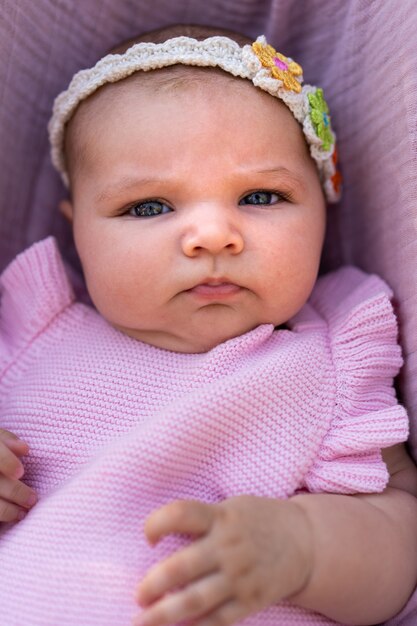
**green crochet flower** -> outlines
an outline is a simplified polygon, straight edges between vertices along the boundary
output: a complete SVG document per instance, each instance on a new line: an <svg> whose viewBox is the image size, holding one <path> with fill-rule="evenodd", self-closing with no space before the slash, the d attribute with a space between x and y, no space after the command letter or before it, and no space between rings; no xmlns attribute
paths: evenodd
<svg viewBox="0 0 417 626"><path fill-rule="evenodd" d="M317 88L315 92L307 94L310 106L310 117L317 135L323 141L323 149L326 151L330 149L334 142L334 136L331 129L329 110L323 94L323 90L321 88Z"/></svg>

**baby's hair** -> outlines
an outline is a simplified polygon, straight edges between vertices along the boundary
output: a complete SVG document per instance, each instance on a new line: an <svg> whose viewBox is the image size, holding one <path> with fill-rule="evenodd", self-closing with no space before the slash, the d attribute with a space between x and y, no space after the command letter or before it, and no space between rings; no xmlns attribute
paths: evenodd
<svg viewBox="0 0 417 626"><path fill-rule="evenodd" d="M106 85L80 105L76 113L70 121L67 128L64 151L71 184L74 178L74 171L85 161L86 153L85 135L83 130L84 124L88 124L92 114L90 108L87 104L106 93L106 102L102 102L104 107L110 107L114 106L118 94L123 87L130 89L139 82L144 88L151 83L153 92L170 90L174 91L186 89L205 84L210 80L214 82L247 82L243 78L234 77L217 67L192 67L179 64L169 67L162 68L148 72L139 71L117 83ZM143 42L162 43L172 38L182 36L191 37L199 41L215 36L225 36L235 41L241 46L252 43L252 39L241 34L227 29L196 25L186 25L176 24L147 32L124 41L109 50L107 54L122 54L135 44Z"/></svg>
<svg viewBox="0 0 417 626"><path fill-rule="evenodd" d="M216 27L197 25L187 25L177 24L164 27L150 31L129 39L121 43L109 50L110 54L118 54L123 53L134 44L143 42L162 43L174 37L185 36L193 38L200 41L213 36L225 36L235 41L241 46L252 43L253 39L239 33L226 29Z"/></svg>

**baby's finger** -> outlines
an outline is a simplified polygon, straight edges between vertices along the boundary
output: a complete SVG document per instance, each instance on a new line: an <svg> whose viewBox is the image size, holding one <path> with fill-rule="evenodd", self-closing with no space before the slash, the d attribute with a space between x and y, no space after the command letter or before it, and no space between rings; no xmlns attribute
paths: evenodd
<svg viewBox="0 0 417 626"><path fill-rule="evenodd" d="M248 615L248 611L237 601L233 600L224 604L214 611L207 617L201 619L195 622L195 626L217 626L218 624L227 625L239 623L242 619Z"/></svg>
<svg viewBox="0 0 417 626"><path fill-rule="evenodd" d="M145 533L150 543L155 544L164 536L172 533L185 534L195 536L200 536L207 533L210 529L216 515L214 505L192 500L177 500L166 505L152 512L145 522Z"/></svg>
<svg viewBox="0 0 417 626"><path fill-rule="evenodd" d="M17 480L7 478L4 476L0 476L0 498L9 502L28 509L34 505L37 501L36 493L29 487L25 484Z"/></svg>
<svg viewBox="0 0 417 626"><path fill-rule="evenodd" d="M0 522L4 522L8 523L22 520L26 516L26 511L22 509L16 505L4 500L0 499Z"/></svg>
<svg viewBox="0 0 417 626"><path fill-rule="evenodd" d="M16 479L20 479L24 473L24 469L22 464L15 454L11 451L7 445L2 441L0 441L0 473L5 475L10 478Z"/></svg>
<svg viewBox="0 0 417 626"><path fill-rule="evenodd" d="M204 578L176 593L166 595L159 601L150 608L144 611L136 621L134 621L135 626L164 626L193 618L205 614L226 601L228 598L229 591L222 574L217 573Z"/></svg>
<svg viewBox="0 0 417 626"><path fill-rule="evenodd" d="M149 605L169 591L179 587L182 587L194 580L212 572L216 569L217 559L211 542L207 537L194 543L187 547L180 550L169 557L161 563L158 563L151 568L141 582L138 588L137 597L139 603L142 607Z"/></svg>
<svg viewBox="0 0 417 626"><path fill-rule="evenodd" d="M17 456L23 456L29 454L29 447L27 443L19 439L7 439L2 442Z"/></svg>
<svg viewBox="0 0 417 626"><path fill-rule="evenodd" d="M29 450L29 447L27 443L21 439L16 435L8 430L3 429L5 428L0 428L0 441L3 441L10 449L11 447L15 448L24 449Z"/></svg>

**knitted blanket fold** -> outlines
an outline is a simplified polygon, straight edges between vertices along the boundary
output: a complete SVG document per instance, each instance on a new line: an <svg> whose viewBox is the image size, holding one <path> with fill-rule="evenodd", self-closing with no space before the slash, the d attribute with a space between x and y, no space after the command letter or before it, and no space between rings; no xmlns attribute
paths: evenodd
<svg viewBox="0 0 417 626"><path fill-rule="evenodd" d="M4 526L0 534L0 560L3 574L0 586L1 621L9 626L127 626L138 609L134 602L135 587L151 565L189 542L181 536L166 537L155 549L148 546L143 536L143 522L151 511L172 500L186 498L215 502L241 494L287 499L297 491L347 493L383 491L389 478L379 450L407 439L408 425L405 409L397 404L392 381L402 363L388 287L378 278L348 267L320 279L307 305L289 324L289 329L275 331L272 325L263 325L204 354L181 354L162 350L127 337L110 326L91 308L76 302L54 239L50 237L19 256L0 277L0 424L28 441L31 452L25 460L25 481L40 493L40 500L22 523ZM333 621L283 602L241 622L252 625L329 624Z"/></svg>

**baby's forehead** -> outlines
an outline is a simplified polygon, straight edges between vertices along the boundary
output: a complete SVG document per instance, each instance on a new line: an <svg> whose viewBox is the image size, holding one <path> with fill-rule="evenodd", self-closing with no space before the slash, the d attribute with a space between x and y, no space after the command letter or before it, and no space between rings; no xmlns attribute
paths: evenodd
<svg viewBox="0 0 417 626"><path fill-rule="evenodd" d="M254 87L250 81L239 77L235 77L217 67L199 67L178 64L171 66L149 71L138 71L120 81L106 84L83 102L87 105L98 102L103 106L111 100L115 102L125 93L135 93L149 89L158 92L170 91L174 92L189 91L198 87L202 90L210 90L215 89L222 90L226 98L228 89L241 87L258 92L259 90Z"/></svg>
<svg viewBox="0 0 417 626"><path fill-rule="evenodd" d="M140 71L118 82L107 84L81 103L68 126L66 140L66 154L69 164L78 169L88 165L88 158L97 158L96 149L101 136L100 129L108 129L123 114L126 124L134 123L135 115L129 115L129 111L145 111L171 102L178 98L184 108L178 107L183 116L189 111L214 109L220 103L235 110L236 105L248 121L252 117L259 125L263 118L263 114L279 109L281 114L274 121L275 125L283 124L293 130L288 141L296 144L298 153L310 161L309 151L300 126L286 106L281 101L258 89L249 80L234 77L218 68L177 65L148 72ZM242 124L241 134L245 135L245 125Z"/></svg>
<svg viewBox="0 0 417 626"><path fill-rule="evenodd" d="M247 79L235 77L216 67L196 67L179 64L147 72L139 71L122 80L104 85L80 104L68 125L67 130L79 124L89 124L98 116L102 117L114 115L117 110L122 108L126 102L137 99L139 107L154 106L161 94L177 95L181 97L184 93L188 102L192 102L194 106L198 105L198 100L209 101L215 96L225 101L239 98L247 103L248 108L252 107L254 115L259 102L265 101L272 103L272 107L288 110L281 101L258 89ZM292 114L288 111L288 122L294 124L294 128L300 128ZM252 94L256 104L247 101L248 94Z"/></svg>
<svg viewBox="0 0 417 626"><path fill-rule="evenodd" d="M65 152L72 151L75 143L85 142L91 134L94 136L93 128L97 122L102 124L111 118L127 104L136 99L141 108L148 106L152 107L160 94L167 93L171 96L181 96L185 94L189 103L194 96L202 95L207 97L222 94L223 98L231 97L235 94L247 90L259 91L247 80L234 77L218 68L185 66L180 64L147 72L139 71L124 79L116 82L106 84L89 97L81 102L66 127L65 146Z"/></svg>

